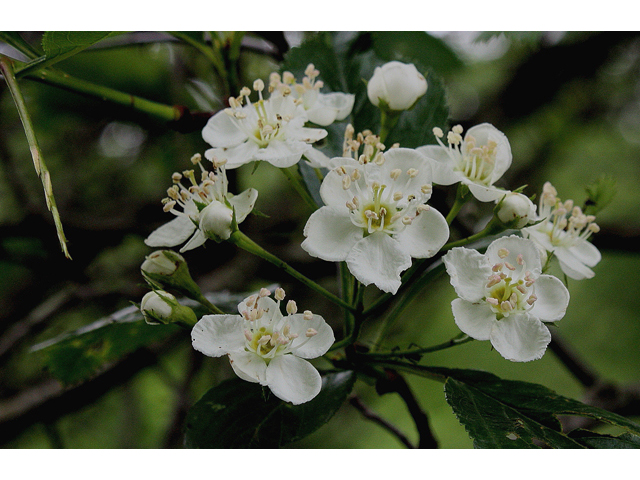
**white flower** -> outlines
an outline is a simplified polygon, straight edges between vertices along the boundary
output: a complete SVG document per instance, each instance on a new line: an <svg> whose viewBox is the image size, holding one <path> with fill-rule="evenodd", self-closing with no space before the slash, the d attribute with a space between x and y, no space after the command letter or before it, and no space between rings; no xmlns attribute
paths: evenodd
<svg viewBox="0 0 640 480"><path fill-rule="evenodd" d="M427 82L423 75L419 73L414 64L406 64L396 61L392 61L374 69L374 73L367 85L367 92L369 99L375 106L379 106L381 99L390 110L399 111L408 109L414 105L418 99L426 93L427 89Z"/></svg>
<svg viewBox="0 0 640 480"><path fill-rule="evenodd" d="M213 147L205 152L205 157L210 160L214 158L227 159L227 168L235 168L255 160L266 161L279 168L289 167L297 163L305 152L312 148L311 144L325 137L328 133L322 129L305 128L304 125L308 118L304 106L289 94L277 94L265 100L262 95L264 84L261 80L256 80L253 85L259 96L259 100L252 104L249 98L251 91L247 86L242 89L238 98L230 97L230 107L210 118L202 132L203 139ZM244 98L247 104L242 106Z"/></svg>
<svg viewBox="0 0 640 480"><path fill-rule="evenodd" d="M563 203L557 196L557 191L550 183L546 182L540 199L538 220L545 220L540 223L522 230L523 235L533 240L546 251L553 252L558 259L561 269L568 277L578 280L592 277L596 274L588 267L593 267L602 259L599 251L588 239L592 233L597 233L599 228L593 215L585 215L578 206L574 206L572 200L568 200Z"/></svg>
<svg viewBox="0 0 640 480"><path fill-rule="evenodd" d="M322 317L307 311L303 314L295 314L295 308L287 308L288 314L285 318L280 311L280 299L285 295L276 295L277 302L270 298L268 290L263 289L260 294L249 297L239 304L238 309L241 315L205 315L192 329L193 348L213 358L228 355L233 370L241 379L267 386L279 399L296 404L308 402L320 392L322 381L316 368L305 360L325 355L335 339L331 328Z"/></svg>
<svg viewBox="0 0 640 480"><path fill-rule="evenodd" d="M305 76L300 84L296 82L295 77L289 72L284 72L282 79L278 73L272 73L270 79L270 89L282 94L290 93L294 98L299 99L307 114L309 121L321 126L327 126L336 121L342 121L350 114L354 104L355 95L338 92L328 93L319 93L324 83L316 80L320 72L315 68L313 64L309 64L305 71Z"/></svg>
<svg viewBox="0 0 640 480"><path fill-rule="evenodd" d="M550 332L543 322L556 322L564 316L569 300L569 292L560 280L552 276L541 274L541 263L538 249L532 241L515 236L499 238L491 243L484 254L465 248L454 248L443 257L450 280L459 298L452 301L452 309L456 324L465 333L476 340L490 340L494 348L505 358L512 361L525 362L541 358L551 339Z"/></svg>
<svg viewBox="0 0 640 480"><path fill-rule="evenodd" d="M258 193L255 189L251 188L235 196L228 192L228 183L224 166L224 162L214 163L217 173L207 171L202 167L200 154L192 156L192 162L199 165L201 172L201 182L197 183L193 170L173 174L174 185L167 190L168 197L163 200L164 211L172 213L177 217L154 231L144 242L150 247L175 246L189 240L179 251L183 252L193 249L203 244L208 237L225 240L230 237L233 213L235 210L236 222L240 224L253 209ZM191 185L187 188L180 182L186 177Z"/></svg>
<svg viewBox="0 0 640 480"><path fill-rule="evenodd" d="M466 185L477 200L484 202L495 201L504 195L506 191L493 186L509 167L512 161L512 155L509 141L504 134L488 123L471 127L462 139L463 128L459 125L455 126L447 135L448 147L440 140L444 133L438 128L434 128L434 133L439 145L420 146L417 150L432 160L434 184L449 185L460 182Z"/></svg>
<svg viewBox="0 0 640 480"><path fill-rule="evenodd" d="M508 192L501 199L496 202L499 204L497 215L500 221L507 225L514 221L513 228L522 228L536 220L536 208L530 199L521 193L513 192Z"/></svg>
<svg viewBox="0 0 640 480"><path fill-rule="evenodd" d="M350 272L362 283L366 285L373 283L383 291L396 293L401 284L400 273L410 267L413 258L427 258L436 254L449 237L449 230L445 219L438 211L425 205L431 195L431 166L415 149L395 148L383 153L372 148L368 151L372 156L361 155L361 162L346 157L331 160L343 164L328 173L321 186L320 193L325 205L311 215L304 229L305 239L301 247L311 255L329 261L346 261Z"/></svg>

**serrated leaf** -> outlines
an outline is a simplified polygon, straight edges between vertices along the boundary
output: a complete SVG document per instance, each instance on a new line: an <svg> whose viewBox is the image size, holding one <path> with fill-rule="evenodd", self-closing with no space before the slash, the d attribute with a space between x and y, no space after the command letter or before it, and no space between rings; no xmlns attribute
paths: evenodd
<svg viewBox="0 0 640 480"><path fill-rule="evenodd" d="M312 433L326 423L344 402L351 391L355 380L355 372L345 371L323 375L322 390L314 399L306 403L294 406L271 395L267 388L238 379L228 380L209 390L190 410L187 416L185 431L185 445L190 448L277 448L303 438Z"/></svg>
<svg viewBox="0 0 640 480"><path fill-rule="evenodd" d="M584 416L622 428L628 433L640 436L640 425L614 413L562 396L543 386L527 382L504 380L490 373L473 370L408 365L400 362L384 362L386 366L403 369L427 377L444 381L446 399L456 415L474 441L474 445L479 448L534 448L544 445L554 448L585 448L585 446L561 431L561 425L557 417L561 415Z"/></svg>
<svg viewBox="0 0 640 480"><path fill-rule="evenodd" d="M44 33L42 41L42 47L45 55L35 59L27 64L18 72L23 75L32 70L38 70L52 65L70 57L101 41L114 36L119 35L124 32L105 32L91 31L87 32L67 31L49 31Z"/></svg>
<svg viewBox="0 0 640 480"><path fill-rule="evenodd" d="M617 436L608 435L595 433L587 430L580 429L570 432L569 436L587 447L601 449L640 449L640 437L638 436L627 433Z"/></svg>

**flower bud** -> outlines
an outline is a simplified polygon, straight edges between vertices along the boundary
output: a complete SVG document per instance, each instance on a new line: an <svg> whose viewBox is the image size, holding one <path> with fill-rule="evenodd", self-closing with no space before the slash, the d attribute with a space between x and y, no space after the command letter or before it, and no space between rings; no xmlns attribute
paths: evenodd
<svg viewBox="0 0 640 480"><path fill-rule="evenodd" d="M201 301L202 297L200 289L191 277L186 260L179 254L171 250L158 250L149 255L141 265L141 272L146 281L155 289L176 291L190 298Z"/></svg>
<svg viewBox="0 0 640 480"><path fill-rule="evenodd" d="M170 276L174 274L178 268L180 262L185 262L184 258L180 255L169 250L158 250L149 255L142 264L141 267L143 274Z"/></svg>
<svg viewBox="0 0 640 480"><path fill-rule="evenodd" d="M498 202L497 215L500 221L514 228L523 228L529 223L534 221L536 216L536 208L529 198L522 194L515 192L509 192Z"/></svg>
<svg viewBox="0 0 640 480"><path fill-rule="evenodd" d="M424 76L420 74L414 64L405 64L397 61L393 61L375 68L373 76L368 82L367 91L370 101L376 106L396 111L406 110L413 106L419 98L425 94L427 90L427 82Z"/></svg>
<svg viewBox="0 0 640 480"><path fill-rule="evenodd" d="M194 312L188 307L179 304L175 297L171 294L165 291L158 290L149 292L143 297L140 306L141 311L147 324L154 325L176 323L180 323L189 326L193 326L197 322L197 318Z"/></svg>
<svg viewBox="0 0 640 480"><path fill-rule="evenodd" d="M200 212L199 228L206 236L215 240L226 240L231 236L233 220L233 210L222 203L214 200Z"/></svg>

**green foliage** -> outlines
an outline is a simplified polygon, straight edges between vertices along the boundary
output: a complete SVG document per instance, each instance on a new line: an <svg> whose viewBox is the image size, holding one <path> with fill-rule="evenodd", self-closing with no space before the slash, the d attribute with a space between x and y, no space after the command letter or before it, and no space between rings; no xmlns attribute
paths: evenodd
<svg viewBox="0 0 640 480"><path fill-rule="evenodd" d="M598 441L583 442L578 438L574 439L563 433L557 415L584 416L625 429L629 433L640 434L640 426L616 414L564 397L545 387L527 382L504 380L492 374L480 371L424 367L424 371L439 376L445 377L445 395L447 401L474 441L475 448L535 448L539 446L546 446L554 448L582 448L595 446Z"/></svg>
<svg viewBox="0 0 640 480"><path fill-rule="evenodd" d="M569 434L570 437L591 448L606 449L640 449L640 437L632 434L626 433L617 436L599 434L586 430L578 429Z"/></svg>
<svg viewBox="0 0 640 480"><path fill-rule="evenodd" d="M615 197L617 189L616 186L617 183L615 178L606 175L601 177L591 184L585 187L588 197L585 203L585 213L591 215L595 215L611 203Z"/></svg>
<svg viewBox="0 0 640 480"><path fill-rule="evenodd" d="M355 375L352 371L324 374L321 392L311 401L295 406L280 400L258 385L237 379L228 380L208 391L189 411L186 422L186 446L192 448L277 448L309 435L325 424L345 401L354 386Z"/></svg>
<svg viewBox="0 0 640 480"><path fill-rule="evenodd" d="M145 323L138 308L133 306L118 312L109 319L101 320L75 331L34 347L43 356L45 364L54 376L65 384L73 384L88 379L97 372L106 364L116 360L145 346L162 341L178 331L177 327L171 325L165 326L152 326Z"/></svg>

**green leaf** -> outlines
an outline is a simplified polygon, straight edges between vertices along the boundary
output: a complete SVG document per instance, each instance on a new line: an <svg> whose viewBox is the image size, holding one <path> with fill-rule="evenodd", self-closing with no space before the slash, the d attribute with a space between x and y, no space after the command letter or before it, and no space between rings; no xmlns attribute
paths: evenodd
<svg viewBox="0 0 640 480"><path fill-rule="evenodd" d="M561 415L583 416L620 427L630 434L640 435L640 425L621 416L560 395L544 386L520 381L504 380L492 374L482 371L420 366L397 362L385 362L386 366L405 370L434 379L444 381L446 399L461 423L467 430L477 448L535 448L542 445L554 448L584 448L590 445L581 443L561 431L561 425L557 417Z"/></svg>
<svg viewBox="0 0 640 480"><path fill-rule="evenodd" d="M187 416L185 430L186 446L190 448L277 448L307 436L325 424L344 402L351 391L355 380L355 374L349 371L334 373L330 373L323 376L322 390L314 399L306 403L294 406L277 398L265 387L238 379L228 380L209 390L190 410Z"/></svg>
<svg viewBox="0 0 640 480"><path fill-rule="evenodd" d="M42 46L45 55L37 58L25 65L22 69L17 72L21 75L50 66L74 55L101 41L114 36L119 35L124 32L105 32L91 31L87 32L67 31L51 31L43 33Z"/></svg>
<svg viewBox="0 0 640 480"><path fill-rule="evenodd" d="M175 325L147 325L138 307L134 305L118 311L108 317L101 319L81 328L46 341L32 347L31 351L40 353L46 366L55 377L66 384L73 384L88 379L101 369L107 363L112 362L145 346L163 341L181 329ZM208 295L207 299L225 311L237 311L237 305L247 294L231 294L224 291L213 295ZM193 300L179 299L180 303L191 307L198 317L210 312Z"/></svg>
<svg viewBox="0 0 640 480"><path fill-rule="evenodd" d="M585 187L588 196L584 206L584 210L587 215L595 215L598 213L612 202L617 192L617 183L616 179L608 175L604 175Z"/></svg>
<svg viewBox="0 0 640 480"><path fill-rule="evenodd" d="M34 351L39 351L52 375L66 384L73 384L88 379L100 370L102 366L137 350L141 347L162 341L178 331L178 327L171 325L160 325L156 326L148 325L144 321L138 307L133 306L121 311L122 317L115 321L101 320L81 329L66 335L64 338L51 341L33 348Z"/></svg>
<svg viewBox="0 0 640 480"><path fill-rule="evenodd" d="M591 448L604 449L640 449L640 437L638 436L627 433L617 436L598 434L587 430L580 429L570 432L569 436L582 444Z"/></svg>
<svg viewBox="0 0 640 480"><path fill-rule="evenodd" d="M444 75L454 72L462 67L463 63L456 53L442 40L425 32L417 31L385 31L371 33L373 49L378 57L385 61L400 61L406 63L420 64L431 69L440 75Z"/></svg>

